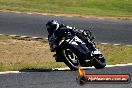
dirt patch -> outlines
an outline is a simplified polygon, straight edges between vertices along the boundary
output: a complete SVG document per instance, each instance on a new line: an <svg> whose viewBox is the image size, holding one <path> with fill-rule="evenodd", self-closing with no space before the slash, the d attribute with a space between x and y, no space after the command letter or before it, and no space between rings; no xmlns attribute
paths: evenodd
<svg viewBox="0 0 132 88"><path fill-rule="evenodd" d="M55 62L54 58L53 57L53 53L50 52L48 43L44 43L40 41L31 41L19 40L13 39L9 39L5 41L0 40L0 60L1 58L0 63L0 70L19 70L25 68L53 68L63 66L61 67L65 66L64 64L60 63L60 64Z"/></svg>

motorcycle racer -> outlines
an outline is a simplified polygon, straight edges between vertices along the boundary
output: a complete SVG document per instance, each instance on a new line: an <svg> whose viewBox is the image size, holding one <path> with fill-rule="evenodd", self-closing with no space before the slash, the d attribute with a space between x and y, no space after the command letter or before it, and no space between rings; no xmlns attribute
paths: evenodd
<svg viewBox="0 0 132 88"><path fill-rule="evenodd" d="M62 37L63 39L63 35L64 37L67 32L69 36L72 35L74 35L76 33L80 39L82 39L86 44L87 42L87 45L91 47L91 46L94 47L92 43L91 45L91 42L89 41L90 40L84 37L86 33L85 34L84 30L80 30L75 28L76 27L71 27L63 24L59 24L56 20L50 20L52 21L48 21L46 25L47 30L49 34L48 37L50 48L52 52L54 52L58 45L58 43L61 39Z"/></svg>
<svg viewBox="0 0 132 88"><path fill-rule="evenodd" d="M83 66L85 67L89 66L93 66L97 69L101 69L105 67L106 66L105 61L105 59L102 53L101 52L96 46L95 42L93 41L94 37L91 37L91 33L90 30L80 30L74 27L71 27L63 24L59 24L56 20L52 20L47 22L46 27L49 35L48 36L48 40L50 47L51 52L55 52L55 54L53 55L55 58L56 62L63 62L72 70L77 70L79 66Z"/></svg>

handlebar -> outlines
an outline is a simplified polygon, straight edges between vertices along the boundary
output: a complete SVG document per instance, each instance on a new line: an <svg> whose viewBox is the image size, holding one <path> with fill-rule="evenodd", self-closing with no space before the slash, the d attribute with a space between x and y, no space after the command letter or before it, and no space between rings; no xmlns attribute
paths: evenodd
<svg viewBox="0 0 132 88"><path fill-rule="evenodd" d="M89 30L84 30L84 32L86 32L90 37L91 35L91 31ZM90 33L87 33L88 32Z"/></svg>

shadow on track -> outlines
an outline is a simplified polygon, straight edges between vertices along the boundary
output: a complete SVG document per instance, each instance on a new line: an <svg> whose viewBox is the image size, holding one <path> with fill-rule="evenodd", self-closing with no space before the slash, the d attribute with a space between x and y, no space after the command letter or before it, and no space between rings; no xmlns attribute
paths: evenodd
<svg viewBox="0 0 132 88"><path fill-rule="evenodd" d="M61 71L71 71L73 70L67 69L63 70L55 69L36 69L32 68L34 69L25 68L23 69L21 69L20 72L48 72ZM90 69L86 69L84 70L88 70ZM73 72L74 72L75 71L73 71Z"/></svg>
<svg viewBox="0 0 132 88"><path fill-rule="evenodd" d="M47 72L60 71L73 71L68 69L64 70L52 69L21 69L20 72Z"/></svg>
<svg viewBox="0 0 132 88"><path fill-rule="evenodd" d="M50 69L32 69L24 68L26 69L21 69L20 72L52 72L54 70Z"/></svg>

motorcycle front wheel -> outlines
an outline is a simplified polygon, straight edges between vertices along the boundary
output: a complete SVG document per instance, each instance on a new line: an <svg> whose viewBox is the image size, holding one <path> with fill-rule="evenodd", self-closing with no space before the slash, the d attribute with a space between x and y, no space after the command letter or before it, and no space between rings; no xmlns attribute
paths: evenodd
<svg viewBox="0 0 132 88"><path fill-rule="evenodd" d="M64 62L71 70L75 71L78 70L80 64L77 56L72 50L72 49L67 48L63 50L62 51L63 55L65 59L64 58Z"/></svg>
<svg viewBox="0 0 132 88"><path fill-rule="evenodd" d="M106 61L104 57L102 55L99 59L99 57L95 57L92 62L93 62L93 66L97 69L103 69L106 65Z"/></svg>

